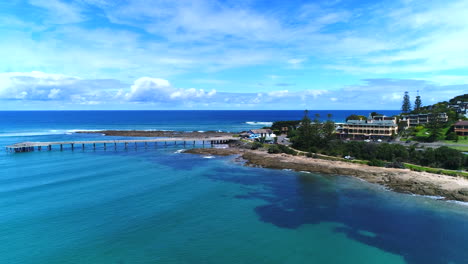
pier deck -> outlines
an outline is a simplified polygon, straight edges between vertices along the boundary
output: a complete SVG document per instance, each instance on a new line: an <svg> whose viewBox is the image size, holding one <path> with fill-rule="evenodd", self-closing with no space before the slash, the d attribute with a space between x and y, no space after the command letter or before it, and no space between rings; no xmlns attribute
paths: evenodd
<svg viewBox="0 0 468 264"><path fill-rule="evenodd" d="M222 137L200 138L166 138L144 139L132 139L112 140L78 141L45 142L27 142L17 143L12 145L6 146L7 151L12 152L30 152L36 150L41 150L43 146L48 150L52 150L53 146L59 146L62 151L64 146L70 146L72 150L77 146L79 146L84 149L86 145L92 145L92 148L95 149L97 144L102 144L105 149L112 146L116 149L118 144L124 144L124 148L128 148L128 144L134 143L136 148L138 143L144 143L146 147L147 143L156 143L161 142L165 144L170 143L175 143L180 142L186 145L191 143L195 146L196 142L201 142L203 145L208 144L222 144L227 143L231 141L236 141L240 138L230 137Z"/></svg>

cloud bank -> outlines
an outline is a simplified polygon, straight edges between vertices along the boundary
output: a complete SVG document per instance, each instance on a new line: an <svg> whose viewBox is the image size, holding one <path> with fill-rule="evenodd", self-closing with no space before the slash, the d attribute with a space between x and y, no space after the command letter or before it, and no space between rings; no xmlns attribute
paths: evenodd
<svg viewBox="0 0 468 264"><path fill-rule="evenodd" d="M189 1L139 0L114 1L110 0L22 0L18 1L3 1L0 5L0 59L0 98L8 103L3 105L4 109L20 108L33 101L74 106L80 104L120 107L187 108L254 108L258 109L337 108L343 109L359 107L397 109L402 92L408 90L414 95L418 89L426 102L443 100L465 92L468 81L468 21L468 0L441 1L406 0L386 1L234 1L200 0ZM15 107L14 102L23 102Z"/></svg>
<svg viewBox="0 0 468 264"><path fill-rule="evenodd" d="M100 105L105 109L106 105L117 103L138 105L142 108L163 109L369 109L369 105L373 105L372 109L400 109L403 93L410 90L410 96L415 96L417 90L421 94L424 104L430 104L443 100L449 99L455 95L465 93L468 89L468 85L443 85L421 80L383 79L364 79L361 84L346 86L336 90L304 90L298 91L278 90L262 93L252 93L218 92L214 90L206 91L202 89L173 87L169 81L161 78L142 77L137 79L132 84L126 84L117 80L93 79L81 79L76 77L38 72L20 73L0 73L0 100L7 101L26 102L39 101L60 104L80 105L85 104Z"/></svg>

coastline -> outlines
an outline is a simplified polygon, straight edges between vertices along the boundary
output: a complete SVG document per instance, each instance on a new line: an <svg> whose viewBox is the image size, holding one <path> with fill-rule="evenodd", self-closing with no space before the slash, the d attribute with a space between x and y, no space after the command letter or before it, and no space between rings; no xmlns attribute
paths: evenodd
<svg viewBox="0 0 468 264"><path fill-rule="evenodd" d="M407 193L430 196L437 196L444 197L444 199L468 202L468 180L464 178L421 172L412 171L408 169L401 169L376 167L360 164L311 158L303 156L294 156L286 154L270 154L264 151L244 149L234 147L223 149L214 149L210 148L202 149L188 149L183 153L228 156L229 155L238 155L246 161L246 166L256 166L274 169L289 169L297 171L303 171L328 174L351 176L359 178L371 183L382 185L394 191L402 193Z"/></svg>
<svg viewBox="0 0 468 264"><path fill-rule="evenodd" d="M185 153L224 156L234 155L238 155L246 161L245 165L275 169L286 169L319 173L350 176L356 177L371 183L382 185L394 191L402 193L408 193L420 195L444 197L444 199L468 202L468 179L425 172L412 171L408 169L401 169L377 167L354 163L327 160L302 156L294 156L286 154L270 154L265 151L247 149L237 145L226 148L208 148L189 149L183 152ZM156 131L136 130L103 130L101 131L79 131L75 133L99 133L108 136L143 137L167 137L176 138L180 137L198 139L213 137L233 136L233 133L213 131L195 131L187 132L154 130Z"/></svg>

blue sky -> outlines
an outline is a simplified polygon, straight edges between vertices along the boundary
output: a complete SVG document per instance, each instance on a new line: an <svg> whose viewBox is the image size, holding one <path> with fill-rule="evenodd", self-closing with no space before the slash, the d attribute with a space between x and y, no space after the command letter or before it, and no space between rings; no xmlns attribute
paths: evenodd
<svg viewBox="0 0 468 264"><path fill-rule="evenodd" d="M0 110L59 109L375 109L399 109L404 91L409 91L413 99L419 89L424 104L429 104L468 92L468 1L428 1L410 0L380 1L302 1L296 0L242 1L96 0L12 0L0 2Z"/></svg>

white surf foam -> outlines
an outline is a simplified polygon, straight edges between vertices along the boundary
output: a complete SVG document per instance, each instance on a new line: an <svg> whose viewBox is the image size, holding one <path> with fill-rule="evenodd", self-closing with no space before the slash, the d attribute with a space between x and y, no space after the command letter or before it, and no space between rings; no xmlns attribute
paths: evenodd
<svg viewBox="0 0 468 264"><path fill-rule="evenodd" d="M61 135L65 134L70 135L79 131L101 131L99 130L76 129L63 130L57 129L53 129L51 130L34 131L22 132L16 132L0 133L0 137L18 137L35 136L56 135Z"/></svg>
<svg viewBox="0 0 468 264"><path fill-rule="evenodd" d="M251 125L257 125L270 126L274 123L273 122L269 122L255 121L249 121L245 122L246 124Z"/></svg>

